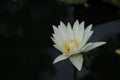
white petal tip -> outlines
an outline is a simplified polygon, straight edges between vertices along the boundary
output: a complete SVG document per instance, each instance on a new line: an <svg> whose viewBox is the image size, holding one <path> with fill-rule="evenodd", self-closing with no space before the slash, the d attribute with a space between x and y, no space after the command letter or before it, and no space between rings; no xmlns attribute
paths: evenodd
<svg viewBox="0 0 120 80"><path fill-rule="evenodd" d="M54 31L58 30L56 29L58 28L54 25L52 25Z"/></svg>
<svg viewBox="0 0 120 80"><path fill-rule="evenodd" d="M83 70L82 69L82 67L78 68L78 67L75 68L79 71Z"/></svg>
<svg viewBox="0 0 120 80"><path fill-rule="evenodd" d="M79 23L79 22L78 18L75 22L75 23Z"/></svg>
<svg viewBox="0 0 120 80"><path fill-rule="evenodd" d="M54 64L60 61L67 59L69 56L66 56L62 54L63 55L58 56L54 61L53 64Z"/></svg>
<svg viewBox="0 0 120 80"><path fill-rule="evenodd" d="M52 25L53 28L57 26L53 25Z"/></svg>
<svg viewBox="0 0 120 80"><path fill-rule="evenodd" d="M108 42L101 42L101 45L103 45L107 43Z"/></svg>
<svg viewBox="0 0 120 80"><path fill-rule="evenodd" d="M76 55L72 55L74 56L70 57L70 60L75 67L80 71L81 71L83 63L83 56L80 54Z"/></svg>
<svg viewBox="0 0 120 80"><path fill-rule="evenodd" d="M83 20L80 24L80 26L83 26L84 28L85 22Z"/></svg>
<svg viewBox="0 0 120 80"><path fill-rule="evenodd" d="M53 64L58 63L54 61Z"/></svg>
<svg viewBox="0 0 120 80"><path fill-rule="evenodd" d="M56 58L53 62L53 64L57 64L55 63L59 62Z"/></svg>
<svg viewBox="0 0 120 80"><path fill-rule="evenodd" d="M85 24L85 21L80 22L83 24Z"/></svg>
<svg viewBox="0 0 120 80"><path fill-rule="evenodd" d="M61 20L60 23L60 24L64 24Z"/></svg>
<svg viewBox="0 0 120 80"><path fill-rule="evenodd" d="M90 31L92 28L93 24L91 24L87 27L90 27Z"/></svg>
<svg viewBox="0 0 120 80"><path fill-rule="evenodd" d="M78 71L81 71L82 69L82 64L81 67L76 67Z"/></svg>
<svg viewBox="0 0 120 80"><path fill-rule="evenodd" d="M79 71L83 70L82 69L82 66L80 67L74 67Z"/></svg>
<svg viewBox="0 0 120 80"><path fill-rule="evenodd" d="M83 70L81 69L81 68L77 70L79 71Z"/></svg>

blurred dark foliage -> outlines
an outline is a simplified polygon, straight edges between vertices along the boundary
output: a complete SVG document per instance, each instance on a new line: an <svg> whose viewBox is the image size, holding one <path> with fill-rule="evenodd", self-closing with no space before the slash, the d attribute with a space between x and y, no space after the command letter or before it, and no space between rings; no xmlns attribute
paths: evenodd
<svg viewBox="0 0 120 80"><path fill-rule="evenodd" d="M44 80L45 76L45 75L42 74L52 74L50 75L54 74L54 68L52 64L53 59L52 59L50 55L48 55L45 51L45 49L33 48L5 48L1 50L0 51L0 64L1 66L0 71L1 75L0 79L3 80L10 80L8 79L15 80Z"/></svg>
<svg viewBox="0 0 120 80"><path fill-rule="evenodd" d="M111 5L107 3L103 2L100 0L88 0L88 4L91 6L88 8L87 8L82 5L74 5L75 9L74 12L74 16L75 20L76 18L81 21L83 21L83 19L86 23L86 25L92 24L95 25L102 24L110 21L119 20L120 19L120 15L118 15L118 12L120 9L114 5Z"/></svg>
<svg viewBox="0 0 120 80"><path fill-rule="evenodd" d="M2 47L10 46L12 45L14 47L22 45L32 47L32 46L37 47L49 47L49 46L51 42L50 37L52 30L52 25L58 23L59 20L63 20L64 11L62 7L58 6L56 3L51 0L39 1L41 0L1 0L0 3L0 37L1 35L0 42L2 43L0 43Z"/></svg>
<svg viewBox="0 0 120 80"><path fill-rule="evenodd" d="M107 44L100 47L93 51L94 53L94 59L90 68L89 67L90 73L90 74L85 76L82 80L119 80L120 78L119 76L120 72L120 55L115 52L115 50L120 49L120 44L119 46L120 42L120 34L114 34L114 36L113 34L111 38L110 36L107 40Z"/></svg>
<svg viewBox="0 0 120 80"><path fill-rule="evenodd" d="M114 5L120 8L120 0L101 0L112 5Z"/></svg>
<svg viewBox="0 0 120 80"><path fill-rule="evenodd" d="M52 63L52 59L50 55L45 52L47 50L43 48L45 48L51 46L50 44L51 42L50 37L52 30L52 24L56 24L59 20L62 20L61 17L64 13L61 7L58 6L58 5L51 1L47 0L41 2L40 0L0 0L0 66L1 64L0 73L2 74L0 78L2 80L10 80L8 79L15 80L44 80L43 74L48 73L53 74L54 71Z"/></svg>

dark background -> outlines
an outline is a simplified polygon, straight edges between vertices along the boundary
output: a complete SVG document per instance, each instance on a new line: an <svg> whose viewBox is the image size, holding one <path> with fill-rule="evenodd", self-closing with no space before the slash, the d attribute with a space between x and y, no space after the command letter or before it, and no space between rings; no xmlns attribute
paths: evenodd
<svg viewBox="0 0 120 80"><path fill-rule="evenodd" d="M44 79L43 75L45 71L51 74L55 74L55 71L52 63L53 59L50 55L45 52L47 47L48 48L52 47L53 43L50 37L53 32L52 25L58 25L60 21L62 21L66 24L68 21L72 23L77 19L81 22L81 21L85 21L87 25L92 23L94 26L102 24L108 22L120 19L120 10L117 6L108 4L103 2L99 0L90 0L87 2L91 5L89 6L91 7L87 8L81 4L73 5L61 5L56 2L57 1L51 0L42 0L44 1L38 0L0 0L0 67L1 65L0 72L2 74L0 78L2 80L30 80L44 80ZM72 11L73 13L70 12Z"/></svg>

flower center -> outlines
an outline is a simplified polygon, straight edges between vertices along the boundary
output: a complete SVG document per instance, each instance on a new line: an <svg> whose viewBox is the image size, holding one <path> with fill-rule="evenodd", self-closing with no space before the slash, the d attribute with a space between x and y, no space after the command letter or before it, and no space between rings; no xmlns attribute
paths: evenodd
<svg viewBox="0 0 120 80"><path fill-rule="evenodd" d="M76 40L69 40L68 42L67 40L63 46L64 50L67 50L65 51L70 52L71 49L72 51L73 47L79 47L80 43Z"/></svg>

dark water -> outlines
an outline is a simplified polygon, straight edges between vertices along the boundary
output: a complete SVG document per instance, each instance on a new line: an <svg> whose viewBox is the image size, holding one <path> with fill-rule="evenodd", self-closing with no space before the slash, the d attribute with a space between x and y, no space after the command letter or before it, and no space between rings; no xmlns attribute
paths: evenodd
<svg viewBox="0 0 120 80"><path fill-rule="evenodd" d="M52 63L57 54L54 53L59 53L59 51L58 51L52 47L53 43L50 37L53 31L52 29L52 25L56 25L56 27L59 23L59 21L63 21L66 24L68 21L72 23L77 19L80 21L85 21L87 26L89 24L99 25L110 21L119 20L120 16L116 12L120 9L115 6L104 3L99 1L91 0L89 2L91 7L87 8L86 8L82 5L72 5L74 6L69 5L65 5L63 6L58 4L53 0L47 0L43 1L39 0L1 0L0 3L0 64L1 68L0 69L0 73L2 74L0 78L2 80L52 80L61 79L59 80L67 79L71 79L72 77L72 73L71 66L69 69L68 67L72 65L67 61L64 63L68 65L67 66L59 67L61 65L59 64L63 65L63 63L58 64L54 65ZM65 71L61 71L59 70L66 68L65 70L69 72L71 74L67 74ZM84 70L86 73L87 71L83 69L83 73L81 74L84 74ZM65 75L62 74L66 73Z"/></svg>

